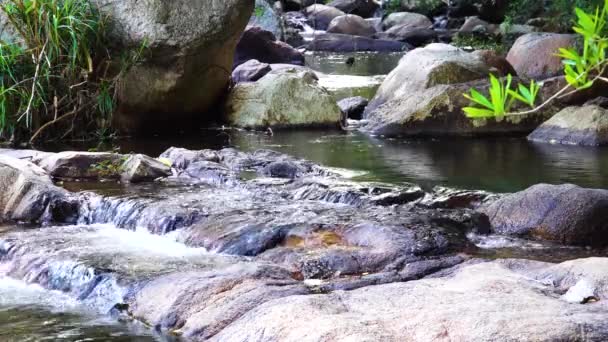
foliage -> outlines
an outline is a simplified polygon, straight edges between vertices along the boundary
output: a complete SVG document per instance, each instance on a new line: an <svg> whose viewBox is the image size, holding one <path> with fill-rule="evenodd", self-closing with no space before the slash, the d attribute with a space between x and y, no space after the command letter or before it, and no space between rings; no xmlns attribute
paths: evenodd
<svg viewBox="0 0 608 342"><path fill-rule="evenodd" d="M0 40L0 139L20 140L24 136L31 136L30 142L43 138L86 138L89 132L99 129L108 131L115 108L115 88L118 76L143 54L141 49L120 57L118 61L112 60L110 52L106 51L105 21L96 8L87 0L4 0L0 8L17 33L12 41ZM119 64L118 72L113 64Z"/></svg>
<svg viewBox="0 0 608 342"><path fill-rule="evenodd" d="M123 166L126 161L129 157L124 156L117 160L104 160L94 164L90 165L90 170L96 173L102 178L112 178L116 177L125 170Z"/></svg>
<svg viewBox="0 0 608 342"><path fill-rule="evenodd" d="M520 85L516 92L510 89L509 85L505 86L491 74L490 101L474 89L470 89L470 94L465 94L466 98L470 99L473 103L482 107L470 107L464 108L465 114L471 118L490 117L508 115L518 115L530 113L536 111L560 96L571 87L576 92L590 87L598 80L608 82L604 76L608 63L606 52L608 48L608 36L606 36L606 22L608 18L608 0L604 0L603 8L597 7L593 13L589 13L582 9L577 7L574 12L578 20L572 30L582 37L583 41L582 51L572 48L560 48L558 55L563 59L565 78L569 85L555 94L542 104L535 108L535 100L542 84L533 82L527 87ZM509 106L501 108L500 103L509 103L516 100L532 107L531 111L520 113L509 113ZM509 74L507 85L511 78Z"/></svg>

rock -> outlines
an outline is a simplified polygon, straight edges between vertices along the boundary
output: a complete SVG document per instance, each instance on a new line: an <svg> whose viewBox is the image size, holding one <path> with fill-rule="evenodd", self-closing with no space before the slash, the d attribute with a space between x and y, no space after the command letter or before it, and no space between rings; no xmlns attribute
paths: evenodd
<svg viewBox="0 0 608 342"><path fill-rule="evenodd" d="M351 119L358 120L362 119L362 115L365 109L369 102L366 98L360 97L353 97L344 99L339 101L338 104L342 112L346 114L347 118Z"/></svg>
<svg viewBox="0 0 608 342"><path fill-rule="evenodd" d="M184 169L188 168L190 164L198 162L205 161L217 163L220 161L221 157L216 151L208 150L195 151L182 148L171 147L160 155L159 158L170 160L172 162L172 166L179 169Z"/></svg>
<svg viewBox="0 0 608 342"><path fill-rule="evenodd" d="M329 1L328 6L334 7L344 12L345 13L352 14L366 18L372 17L376 11L379 7L375 0L334 0L330 2Z"/></svg>
<svg viewBox="0 0 608 342"><path fill-rule="evenodd" d="M0 199L0 222L9 221L31 223L75 223L78 217L78 204L68 192L54 185L46 172L36 165L30 162L6 156L0 155Z"/></svg>
<svg viewBox="0 0 608 342"><path fill-rule="evenodd" d="M303 9L317 3L319 1L317 0L284 0L285 6L285 10L288 11L295 11Z"/></svg>
<svg viewBox="0 0 608 342"><path fill-rule="evenodd" d="M418 13L404 12L396 12L388 15L383 21L382 25L384 30L387 30L395 26L399 26L406 25L409 27L422 28L430 28L434 25L429 18L424 15Z"/></svg>
<svg viewBox="0 0 608 342"><path fill-rule="evenodd" d="M576 340L582 338L600 341L608 338L608 328L605 323L608 307L602 301L588 305L574 305L559 299L559 290L551 285L545 285L534 279L546 273L557 273L557 269L585 263L585 259L557 265L528 261L500 261L471 263L457 267L446 275L401 283L371 286L351 291L341 291L311 295L290 296L267 302L246 313L214 337L214 341L235 341L256 340L262 336L284 341L350 340L355 341L403 341L403 332L407 331L409 341L448 340L462 341L527 340ZM601 269L606 270L606 257ZM605 272L601 280L607 281ZM295 327L292 322L300 322Z"/></svg>
<svg viewBox="0 0 608 342"><path fill-rule="evenodd" d="M349 35L370 37L374 35L376 32L375 28L371 24L361 17L356 15L349 14L347 15L339 16L333 19L330 23L327 29L327 33L334 33L345 34Z"/></svg>
<svg viewBox="0 0 608 342"><path fill-rule="evenodd" d="M497 33L498 29L497 25L489 23L483 20L476 16L466 18L465 22L458 31L460 33L466 33L470 34L475 33L479 30L478 27L483 27L488 34L493 34Z"/></svg>
<svg viewBox="0 0 608 342"><path fill-rule="evenodd" d="M318 30L327 30L331 21L335 18L341 16L345 15L345 13L334 7L319 4L315 4L308 7L304 10L304 14L307 16L309 25Z"/></svg>
<svg viewBox="0 0 608 342"><path fill-rule="evenodd" d="M207 113L225 93L230 77L225 71L231 69L236 44L253 10L253 0L181 0L165 2L94 0L92 5L97 5L103 16L107 17L110 29L112 48L122 52L131 49L138 49L146 43L146 59L128 69L121 78L118 95L119 106L113 117L115 126L121 131L127 133L147 133L155 130L166 131L168 125L174 125L193 118L200 118L201 114ZM202 93L194 89L206 89Z"/></svg>
<svg viewBox="0 0 608 342"><path fill-rule="evenodd" d="M234 68L252 59L265 63L284 63L289 64L304 65L304 55L300 52L284 42L278 41L274 35L270 32L257 27L248 27L243 34L237 45L233 68Z"/></svg>
<svg viewBox="0 0 608 342"><path fill-rule="evenodd" d="M563 65L560 57L556 56L559 48L573 47L576 43L576 36L569 34L539 33L529 33L518 38L508 54L507 59L517 72L520 77L536 79L544 79L563 74Z"/></svg>
<svg viewBox="0 0 608 342"><path fill-rule="evenodd" d="M279 15L269 1L265 0L255 0L255 7L252 15L249 21L248 26L255 26L259 27L264 30L272 32L272 33L281 40L284 36L284 32L283 32L281 19Z"/></svg>
<svg viewBox="0 0 608 342"><path fill-rule="evenodd" d="M589 245L599 247L604 247L608 245L608 190L588 189L569 184L557 185L539 184L520 192L505 196L477 209L489 217L492 225L492 229L495 233L513 236L524 236L557 242L569 245Z"/></svg>
<svg viewBox="0 0 608 342"><path fill-rule="evenodd" d="M428 28L420 28L414 27L407 25L397 25L399 26L394 26L389 29L384 33L380 33L378 37L392 39L407 43L415 47L422 46L436 40L438 36L437 32L435 30Z"/></svg>
<svg viewBox="0 0 608 342"><path fill-rule="evenodd" d="M255 128L280 127L278 128L293 127L338 126L340 121L341 113L331 95L317 84L316 76L308 72L299 72L295 70L286 70L279 73L267 75L255 83L242 83L237 85L228 96L226 107L227 123L240 127Z"/></svg>
<svg viewBox="0 0 608 342"><path fill-rule="evenodd" d="M75 152L69 151L67 152L62 152L43 157L40 159L35 159L34 162L47 172L50 176L60 179L119 179L122 171L122 164L126 159L122 156L118 154L102 152Z"/></svg>
<svg viewBox="0 0 608 342"><path fill-rule="evenodd" d="M308 44L307 49L311 51L349 52L361 52L365 51L380 52L400 52L408 49L408 45L400 42L378 39L374 39L366 37L331 33L324 33L326 34L315 35L313 41Z"/></svg>
<svg viewBox="0 0 608 342"><path fill-rule="evenodd" d="M507 133L529 133L547 118L547 113L543 112L525 117L507 117L500 119L473 121L464 115L462 108L471 104L462 96L472 87L485 91L489 86L487 75L492 71L500 75L499 70L486 62L482 55L469 53L449 45L441 44L432 44L426 47L414 50L403 57L398 66L387 77L366 109L363 117L370 121L364 130L376 135L393 136L477 135Z"/></svg>
<svg viewBox="0 0 608 342"><path fill-rule="evenodd" d="M264 167L262 173L267 176L277 178L282 178L293 179L297 178L307 171L301 168L295 163L290 162L286 161L276 161L278 162L273 162Z"/></svg>
<svg viewBox="0 0 608 342"><path fill-rule="evenodd" d="M437 15L447 5L441 0L400 0L400 8L405 11L419 13L429 16Z"/></svg>
<svg viewBox="0 0 608 342"><path fill-rule="evenodd" d="M517 73L513 67L503 56L499 55L496 51L492 50L476 50L471 53L476 57L479 58L487 65L490 66L492 73L500 75L506 75L510 74L513 76L517 76Z"/></svg>
<svg viewBox="0 0 608 342"><path fill-rule="evenodd" d="M148 181L152 181L158 178L172 176L171 167L156 159L141 154L137 154L129 157L121 167L122 171L121 179L128 182L135 183Z"/></svg>
<svg viewBox="0 0 608 342"><path fill-rule="evenodd" d="M571 145L592 146L599 146L608 145L608 110L595 105L587 105L583 107L568 107L562 110L540 126L528 136L528 140L536 142Z"/></svg>
<svg viewBox="0 0 608 342"><path fill-rule="evenodd" d="M234 83L249 82L254 82L258 80L264 76L273 69L268 64L259 62L258 60L252 59L240 65L232 71L232 78Z"/></svg>
<svg viewBox="0 0 608 342"><path fill-rule="evenodd" d="M585 304L591 300L597 300L595 293L596 289L586 279L582 279L578 282L560 298L567 302L577 304Z"/></svg>

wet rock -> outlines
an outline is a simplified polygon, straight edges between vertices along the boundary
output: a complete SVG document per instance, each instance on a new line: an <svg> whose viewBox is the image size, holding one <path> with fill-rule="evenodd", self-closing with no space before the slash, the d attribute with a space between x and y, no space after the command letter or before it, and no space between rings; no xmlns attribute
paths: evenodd
<svg viewBox="0 0 608 342"><path fill-rule="evenodd" d="M444 44L431 44L424 48L417 49L404 56L397 67L389 74L364 112L364 117L370 121L364 129L372 134L390 137L399 136L425 136L446 135L465 136L489 134L502 134L529 133L553 113L548 109L528 116L506 117L501 119L471 120L464 115L462 108L471 104L461 95L473 87L485 92L489 86L487 75L492 71L498 74L500 70L494 67L495 60L490 65L482 55L468 53L455 47Z"/></svg>
<svg viewBox="0 0 608 342"><path fill-rule="evenodd" d="M399 25L392 27L385 32L377 35L378 37L392 39L407 43L415 47L421 46L427 44L436 40L438 36L437 32L432 29L426 28L420 28L414 27L407 25Z"/></svg>
<svg viewBox="0 0 608 342"><path fill-rule="evenodd" d="M346 114L349 119L359 120L362 119L362 115L365 109L369 102L368 100L362 97L358 96L359 97L353 97L344 99L339 101L338 104L342 112Z"/></svg>
<svg viewBox="0 0 608 342"><path fill-rule="evenodd" d="M525 340L577 340L583 333L586 339L599 340L608 338L608 327L605 323L605 316L608 312L607 304L599 302L589 305L573 305L560 300L556 289L550 285L544 285L499 261L466 265L456 268L451 275L401 283L372 286L346 292L339 291L326 294L287 297L263 304L240 318L213 338L218 341L239 341L268 336L284 341L351 340L371 340L400 341L403 337L403 331L408 331L412 341L427 341L430 335L442 339L446 336L453 340L508 340L516 336ZM522 265L529 264L529 272L537 275L552 268L551 264L521 261ZM292 325L294 321L302 322L296 326ZM496 312L495 307L501 307L500 313ZM490 306L478 303L496 303ZM585 259L573 263L584 263Z"/></svg>
<svg viewBox="0 0 608 342"><path fill-rule="evenodd" d="M446 208L450 209L463 208L469 208L474 209L487 202L498 199L497 195L483 191L473 190L454 189L443 187L435 187L431 193L420 202L420 204L431 208Z"/></svg>
<svg viewBox="0 0 608 342"><path fill-rule="evenodd" d="M259 62L258 60L252 59L240 65L233 70L232 74L232 78L233 82L237 83L246 82L254 82L258 80L264 76L273 69L268 64Z"/></svg>
<svg viewBox="0 0 608 342"><path fill-rule="evenodd" d="M252 59L265 63L284 63L289 64L304 65L304 57L302 53L285 43L277 40L273 33L258 27L253 26L247 28L241 37L236 48L234 59L233 69L242 64Z"/></svg>
<svg viewBox="0 0 608 342"><path fill-rule="evenodd" d="M263 174L270 177L294 179L299 177L305 170L302 170L297 164L289 162L281 161L271 163L264 167L262 171Z"/></svg>
<svg viewBox="0 0 608 342"><path fill-rule="evenodd" d="M81 152L67 151L40 157L42 158L32 160L48 173L52 177L60 179L118 179L123 171L122 166L126 158L119 154L103 152Z"/></svg>
<svg viewBox="0 0 608 342"><path fill-rule="evenodd" d="M29 162L6 156L0 156L0 199L0 221L12 221L32 223L74 223L78 215L78 203L69 193L62 189L54 186L48 174L41 168Z"/></svg>
<svg viewBox="0 0 608 342"><path fill-rule="evenodd" d="M91 3L100 9L102 16L107 17L111 36L111 47L121 51L137 49L146 44L146 60L132 67L122 75L118 95L118 110L113 117L117 128L128 133L146 133L156 130L166 132L168 125L188 120L207 112L224 94L229 82L229 75L225 71L231 69L236 44L251 15L254 5L252 0L235 0L215 1L199 0L193 1L183 0L151 4L147 2L131 1L96 0ZM203 87L205 92L191 91ZM192 56L205 56L205 58L192 58Z"/></svg>
<svg viewBox="0 0 608 342"><path fill-rule="evenodd" d="M562 110L540 126L528 136L528 140L536 142L569 145L594 146L602 146L608 144L608 110L594 105L588 105L583 107L569 107Z"/></svg>
<svg viewBox="0 0 608 342"><path fill-rule="evenodd" d="M403 43L395 41L378 39L374 39L366 37L331 33L324 33L326 34L315 35L314 40L307 45L307 49L311 51L349 52L361 52L365 51L388 52L400 52L408 49L407 45Z"/></svg>
<svg viewBox="0 0 608 342"><path fill-rule="evenodd" d="M318 30L327 30L331 21L335 18L341 16L345 15L345 13L334 7L329 6L320 4L315 4L304 9L304 13L308 19L308 24L314 28Z"/></svg>
<svg viewBox="0 0 608 342"><path fill-rule="evenodd" d="M352 14L366 18L372 17L376 11L379 7L375 0L334 0L330 2L329 1L328 6L334 7L344 12L345 13Z"/></svg>
<svg viewBox="0 0 608 342"><path fill-rule="evenodd" d="M372 24L366 21L366 20L359 16L351 14L346 14L348 15L339 16L333 19L330 23L327 29L327 33L334 33L351 35L358 36L370 37L374 35L376 31Z"/></svg>
<svg viewBox="0 0 608 342"><path fill-rule="evenodd" d="M493 34L497 33L498 28L496 24L491 24L483 20L476 16L471 16L473 17L468 17L464 23L460 28L458 32L462 34L474 34L479 32L479 27L481 27L489 34Z"/></svg>
<svg viewBox="0 0 608 342"><path fill-rule="evenodd" d="M226 118L229 124L240 127L265 129L269 127L285 128L290 127L338 127L341 116L340 111L332 97L325 89L319 86L315 75L307 72L295 72L287 69L283 72L267 75L255 83L240 83L229 94L226 105Z"/></svg>
<svg viewBox="0 0 608 342"><path fill-rule="evenodd" d="M172 166L181 169L185 169L192 163L200 161L219 162L220 160L220 156L217 151L211 150L201 150L195 151L182 148L171 147L166 151L161 154L159 158L167 159L172 162Z"/></svg>
<svg viewBox="0 0 608 342"><path fill-rule="evenodd" d="M561 48L573 47L576 43L576 36L569 34L539 33L530 33L522 36L518 39L508 53L507 59L515 69L520 77L536 79L545 79L553 76L557 76L563 73L563 65L560 58L556 55L560 47Z"/></svg>
<svg viewBox="0 0 608 342"><path fill-rule="evenodd" d="M480 212L487 214L490 219L493 231L500 234L516 236L527 236L572 245L587 245L601 247L608 245L607 233L608 227L606 216L608 205L608 191L596 189L586 189L571 184L557 185L539 184L520 192L505 196L480 208Z"/></svg>
<svg viewBox="0 0 608 342"><path fill-rule="evenodd" d="M152 181L158 178L167 177L172 175L171 167L156 159L141 154L137 154L129 157L121 167L122 171L121 180L133 183Z"/></svg>
<svg viewBox="0 0 608 342"><path fill-rule="evenodd" d="M431 28L433 24L429 18L424 15L416 13L406 12L396 12L388 15L383 21L382 25L384 30L387 30L393 27L398 26L405 26L413 28L419 28L423 29L427 28Z"/></svg>
<svg viewBox="0 0 608 342"><path fill-rule="evenodd" d="M481 59L484 63L490 67L490 71L495 74L504 75L510 74L513 76L517 76L517 73L513 67L503 56L499 55L496 51L492 50L476 50L471 53L476 57Z"/></svg>

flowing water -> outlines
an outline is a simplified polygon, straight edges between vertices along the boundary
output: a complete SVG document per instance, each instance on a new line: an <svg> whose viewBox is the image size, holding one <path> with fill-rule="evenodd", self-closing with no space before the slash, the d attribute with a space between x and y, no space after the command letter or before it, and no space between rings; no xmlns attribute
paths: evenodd
<svg viewBox="0 0 608 342"><path fill-rule="evenodd" d="M108 213L120 213L124 218L115 222L101 211L91 215L88 221L100 224L27 230L22 227L0 226L0 249L30 263L25 268L9 261L0 264L0 341L162 341L170 338L156 333L152 329L117 316L107 315L118 294L125 297L133 287L164 271L232 267L243 259L218 255L199 248L186 247L175 235L156 236L144 231L129 231L115 228L114 224L139 223L137 208L129 203L129 198L176 197L187 196L203 190L195 188L182 189L155 184L127 186L112 182L100 183L63 183L71 191L90 190L108 196L129 196L109 204ZM57 145L44 147L50 151L99 149L116 149L124 153L134 152L157 156L172 145L192 149L235 147L247 151L271 149L331 167L349 170L356 181L372 181L396 184L415 183L427 190L439 186L496 192L518 191L537 183L572 183L587 187L608 188L608 148L583 148L532 144L521 138L469 139L381 140L353 131L276 131L272 137L258 132L204 129L196 136L115 141L112 145ZM307 55L307 64L325 75L319 80L339 98L355 95L372 96L382 79L398 62L403 54L357 54L331 55L315 53ZM573 248L503 237L470 235L469 239L479 247L478 256L492 258L516 257L555 261L597 255L607 255L606 251ZM40 279L41 274L52 274L57 281L45 287L56 289L49 290L19 279ZM103 291L92 295L88 290L91 283ZM9 277L16 269L25 270L21 277ZM352 57L355 63L345 63Z"/></svg>

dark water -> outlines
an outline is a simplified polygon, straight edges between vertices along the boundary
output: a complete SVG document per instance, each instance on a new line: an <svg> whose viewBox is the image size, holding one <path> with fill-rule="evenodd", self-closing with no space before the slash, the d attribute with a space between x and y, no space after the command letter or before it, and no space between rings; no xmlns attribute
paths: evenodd
<svg viewBox="0 0 608 342"><path fill-rule="evenodd" d="M258 132L203 130L198 137L117 141L114 146L102 146L102 148L119 148L123 153L136 152L157 156L169 147L178 146L192 149L234 147L250 150L261 149L272 149L314 161L324 165L365 172L358 179L396 183L411 182L430 187L437 185L500 192L512 192L521 190L538 183L571 183L586 187L608 188L608 148L585 148L531 143L522 138L467 139L383 140L373 138L357 132L346 133L337 131L278 131L271 137ZM53 146L48 150L64 150L67 146ZM81 150L89 147L75 146Z"/></svg>
<svg viewBox="0 0 608 342"><path fill-rule="evenodd" d="M360 76L379 75L385 75L391 72L398 64L400 59L404 56L405 52L385 53L372 53L366 52L344 53L310 52L305 55L306 65L311 68L322 73L340 75L356 75ZM350 59L349 63L346 62Z"/></svg>

